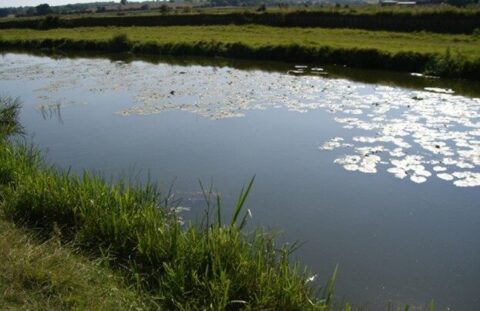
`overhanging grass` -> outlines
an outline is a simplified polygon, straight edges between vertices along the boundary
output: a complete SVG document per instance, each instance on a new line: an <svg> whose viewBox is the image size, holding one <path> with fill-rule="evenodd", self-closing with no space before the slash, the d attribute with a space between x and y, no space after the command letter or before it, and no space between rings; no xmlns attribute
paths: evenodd
<svg viewBox="0 0 480 311"><path fill-rule="evenodd" d="M23 133L23 127L20 125L19 120L20 103L19 99L7 98L0 98L0 141L6 137L14 135L18 135Z"/></svg>
<svg viewBox="0 0 480 311"><path fill-rule="evenodd" d="M242 211L252 183L241 192L231 220L228 224L222 223L220 198L216 198L218 210L202 227L192 224L181 226L174 212L166 204L154 185L132 186L122 182L110 184L98 177L85 173L80 177L46 166L37 149L5 140L0 140L0 206L2 212L8 220L35 230L39 236L48 239L54 236L60 241L81 249L86 253L108 259L110 266L122 272L128 283L147 292L153 307L168 310L333 310L333 287L335 276L320 297L308 284L309 272L298 265L289 263L290 248L275 244L273 235L260 230L249 232L243 230L247 214Z"/></svg>
<svg viewBox="0 0 480 311"><path fill-rule="evenodd" d="M426 72L447 77L460 77L480 80L480 38L475 35L453 35L422 33L399 33L338 29L280 28L250 25L246 26L165 27L123 27L56 29L47 31L29 30L0 30L0 48L50 49L129 52L162 55L186 55L219 56L250 59L261 59L302 62L316 62L342 64L357 67Z"/></svg>
<svg viewBox="0 0 480 311"><path fill-rule="evenodd" d="M328 305L315 299L314 293L306 282L309 276L307 272L296 265L292 266L288 261L289 250L275 245L273 236L261 231L243 233L236 222L231 225L214 224L208 227L202 228L192 225L182 229L171 212L161 205L153 187L134 188L123 184L109 185L100 178L84 174L81 178L49 168L41 168L38 153L30 149L7 144L2 146L0 153L0 171L4 180L3 197L3 210L8 219L38 230L45 238L56 232L62 239L86 250L110 258L112 266L124 271L132 283L139 285L155 296L158 304L167 309L210 309L215 310L236 309L240 306L248 310L271 308L275 310L302 310L327 308Z"/></svg>

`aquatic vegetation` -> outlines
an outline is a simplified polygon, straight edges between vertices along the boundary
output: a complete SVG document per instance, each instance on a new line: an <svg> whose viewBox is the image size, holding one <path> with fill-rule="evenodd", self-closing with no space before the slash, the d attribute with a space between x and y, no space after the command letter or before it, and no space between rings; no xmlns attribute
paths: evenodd
<svg viewBox="0 0 480 311"><path fill-rule="evenodd" d="M63 107L70 105L61 96L61 90L77 88L86 94L115 94L125 91L131 98L124 107L119 108L118 114L123 116L155 114L173 110L179 110L194 113L212 119L240 117L250 110L261 110L275 108L285 108L292 111L303 112L319 109L329 112L340 126L352 132L351 136L337 137L323 143L319 148L336 153L336 163L350 170L368 173L390 172L395 177L422 183L434 178L460 186L478 186L478 172L480 165L480 99L456 95L452 90L435 87L427 87L423 90L412 90L386 86L377 86L314 75L293 75L255 70L243 71L228 67L153 65L141 62L124 63L98 59L61 60L63 66L57 66L55 61L36 60L8 54L2 57L0 76L2 80L18 80L25 76L35 81L42 80L45 86L37 90L40 102L45 98L50 102L64 102ZM312 69L300 64L302 71L309 73Z"/></svg>
<svg viewBox="0 0 480 311"><path fill-rule="evenodd" d="M410 180L416 183L422 183L426 181L429 176L433 175L428 171L427 171L422 163L423 157L419 156L414 156L410 155L401 160L395 159L391 160L392 167L387 170L390 173L394 174L398 178L402 179L409 176Z"/></svg>
<svg viewBox="0 0 480 311"><path fill-rule="evenodd" d="M453 181L454 185L464 187L473 187L479 185L480 177L478 170L480 163L480 142L478 138L480 124L478 120L480 113L480 100L465 98L453 95L451 90L426 89L432 92L413 91L408 94L402 94L390 87L377 87L375 93L368 96L373 105L364 111L368 119L350 118L336 118L337 122L344 124L344 128L371 131L371 136L352 137L353 144L374 144L383 143L375 154L391 165L386 171L401 179L408 177L414 183L423 183L434 174L425 166L431 166L434 172L441 172L435 176L446 181ZM373 167L372 160L365 162L360 162L358 156L346 156L335 161L346 169L371 172ZM362 153L364 147L356 146L352 149L357 153ZM348 110L347 102L343 101L342 105ZM468 168L472 171L458 171ZM334 146L340 148L346 144ZM334 148L322 148L329 151ZM381 163L379 158L375 163Z"/></svg>
<svg viewBox="0 0 480 311"><path fill-rule="evenodd" d="M340 137L337 137L333 138L329 141L325 142L320 148L322 150L333 150L337 148L344 147L353 147L353 144L348 144L343 142L344 140L344 138Z"/></svg>

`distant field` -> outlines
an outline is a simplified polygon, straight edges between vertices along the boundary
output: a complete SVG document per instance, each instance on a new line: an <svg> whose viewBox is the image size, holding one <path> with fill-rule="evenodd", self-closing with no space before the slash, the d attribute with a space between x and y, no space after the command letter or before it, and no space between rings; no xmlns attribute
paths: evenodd
<svg viewBox="0 0 480 311"><path fill-rule="evenodd" d="M224 26L180 26L158 27L114 27L60 28L48 30L16 29L0 30L0 49L15 48L34 50L44 49L82 51L130 52L140 54L171 55L220 56L238 58L302 62L315 62L327 64L339 64L355 67L422 72L439 76L475 79L480 81L480 38L479 34L469 35L457 35L420 32L408 33L341 29L271 27L258 25L246 25L240 26L226 25Z"/></svg>
<svg viewBox="0 0 480 311"><path fill-rule="evenodd" d="M0 30L0 38L7 41L18 40L68 39L77 40L108 40L117 34L126 34L131 41L138 42L146 42L162 44L192 43L202 41L214 41L224 43L242 43L254 47L287 45L296 44L307 47L321 47L328 46L333 48L358 49L375 49L387 53L410 52L445 54L448 48L452 54L462 54L465 58L473 60L480 59L480 36L470 35L452 35L420 32L416 33L396 33L380 31L373 31L342 29L301 28L281 28L253 25L244 26L201 26L141 27L106 27L42 30L17 29Z"/></svg>
<svg viewBox="0 0 480 311"><path fill-rule="evenodd" d="M411 6L380 6L376 5L352 5L336 7L332 5L318 6L291 5L287 7L271 6L267 6L266 13L283 13L306 12L316 12L338 14L344 15L347 14L401 14L406 15L429 14L443 14L448 13L469 15L480 13L480 6L458 7L447 5L426 5L410 7ZM76 13L61 16L65 18L76 18L88 16L102 17L121 16L142 16L163 15L168 14L172 15L199 14L214 14L251 13L264 14L265 12L258 11L259 6L231 7L191 7L187 5L179 5L167 3L171 11L166 13L161 11L157 8L146 10L112 11L93 13ZM21 19L34 19L40 17L25 17L23 18L0 18L0 22L4 20Z"/></svg>
<svg viewBox="0 0 480 311"><path fill-rule="evenodd" d="M288 8L270 7L264 12L259 12L257 7L202 8L168 5L162 14L159 9L140 11L114 11L102 13L92 13L38 17L6 18L0 19L0 29L19 28L41 29L114 26L118 27L137 26L192 26L215 25L243 25L252 24L268 26L289 27L346 28L357 29L410 32L419 31L425 31L441 33L459 33L470 34L480 28L480 7L456 8L439 5L435 6L403 7L383 7L376 5L371 5L344 7L296 7Z"/></svg>

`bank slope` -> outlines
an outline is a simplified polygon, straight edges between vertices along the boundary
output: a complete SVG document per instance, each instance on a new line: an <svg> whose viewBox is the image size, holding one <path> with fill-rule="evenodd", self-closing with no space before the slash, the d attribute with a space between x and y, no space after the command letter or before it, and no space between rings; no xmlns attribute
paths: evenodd
<svg viewBox="0 0 480 311"><path fill-rule="evenodd" d="M128 310L146 309L147 304L142 301L138 293L124 284L118 275L101 265L101 261L88 259L78 254L75 250L65 246L61 246L57 239L41 241L31 234L4 220L0 214L0 310Z"/></svg>

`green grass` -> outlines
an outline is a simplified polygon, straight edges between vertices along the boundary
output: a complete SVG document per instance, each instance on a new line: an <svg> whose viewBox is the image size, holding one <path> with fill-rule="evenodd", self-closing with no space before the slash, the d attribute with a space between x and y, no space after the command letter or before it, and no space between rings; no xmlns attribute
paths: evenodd
<svg viewBox="0 0 480 311"><path fill-rule="evenodd" d="M101 260L93 260L86 258L70 247L61 245L55 238L44 241L40 241L32 234L0 218L0 310L127 310L144 309L148 305L140 299L141 295L133 289L125 285L121 277L103 265Z"/></svg>
<svg viewBox="0 0 480 311"><path fill-rule="evenodd" d="M23 128L20 124L19 121L20 103L19 99L5 98L0 98L0 140L6 137L13 135L18 135L23 134Z"/></svg>
<svg viewBox="0 0 480 311"><path fill-rule="evenodd" d="M210 207L214 215L205 219L201 225L194 224L180 225L177 216L167 204L154 185L149 184L133 186L121 181L114 184L107 183L102 178L85 173L80 177L45 165L40 153L34 148L14 142L9 139L0 141L0 210L7 220L35 231L37 237L47 240L54 238L58 243L70 245L93 257L106 258L109 267L121 273L126 284L141 290L148 298L149 308L169 310L334 310L333 290L336 274L321 295L307 282L311 274L298 264L292 264L289 259L292 248L275 244L275 237L259 229L248 232L244 228L248 213L244 211L245 201L252 187L253 181L241 192L229 223L222 223L220 197L212 198ZM35 285L30 293L18 293L20 305L31 293L32 305L46 295L46 301L62 308L65 299L72 293L62 277L68 278L74 269L60 261L58 270L66 273L49 272L52 267L48 258L44 268L35 269L32 261L44 262L37 255L44 252L36 250L30 256L27 249L19 248L18 255L25 251L25 263L20 262L17 268L13 263L5 267L10 271L22 270L18 280L4 272L5 286L22 287L23 278L31 278ZM85 288L85 292L74 299L82 310L83 296L91 292ZM0 106L0 115L7 110ZM106 292L99 291L94 298ZM78 290L84 290L81 283ZM111 287L108 282L105 291ZM44 247L50 248L48 241ZM29 271L28 264L33 265Z"/></svg>
<svg viewBox="0 0 480 311"><path fill-rule="evenodd" d="M355 67L388 69L423 72L449 77L457 77L480 79L480 38L477 34L467 35L455 35L420 32L416 33L406 33L342 29L302 28L282 28L254 25L232 26L181 26L159 27L104 27L42 30L18 29L0 30L0 48L54 49L65 50L90 50L146 53L160 55L177 55L222 56L238 58L304 62L313 62L343 64Z"/></svg>
<svg viewBox="0 0 480 311"><path fill-rule="evenodd" d="M243 217L238 217L248 190L241 196L235 214L238 219L233 218L231 224L223 224L215 219L209 226L201 227L190 225L184 228L177 222L176 216L163 206L153 186L133 187L123 184L110 185L99 178L85 173L81 178L48 168L39 168L39 155L30 149L11 145L3 146L0 156L0 170L5 181L3 211L9 220L37 230L44 238L56 233L61 239L94 254L108 257L112 266L123 271L131 283L143 288L155 296L156 303L167 309L195 310L199 309L224 310L239 304L250 310L270 308L277 310L302 310L327 308L326 304L316 300L313 290L305 283L309 273L296 265L290 265L288 258L289 250L275 244L272 235L261 231L242 232Z"/></svg>
<svg viewBox="0 0 480 311"><path fill-rule="evenodd" d="M374 49L384 52L393 53L402 52L435 53L443 54L448 49L455 53L463 54L467 59L480 59L480 37L471 35L455 35L428 33L397 33L393 32L344 29L298 28L282 28L254 25L245 26L181 26L159 27L104 27L43 30L19 29L0 30L0 37L4 40L30 40L61 39L65 38L75 40L107 40L116 34L126 34L130 40L141 43L150 42L161 44L191 43L202 41L215 41L225 43L242 43L252 47L275 46L297 44L301 46L316 48L326 46L334 48L359 49Z"/></svg>

